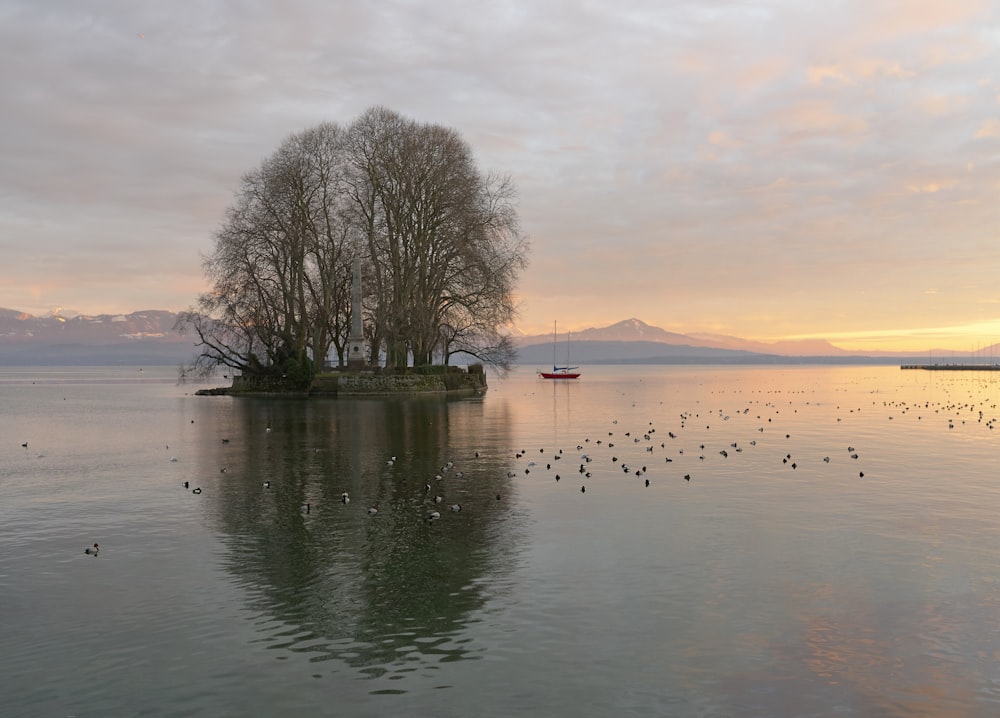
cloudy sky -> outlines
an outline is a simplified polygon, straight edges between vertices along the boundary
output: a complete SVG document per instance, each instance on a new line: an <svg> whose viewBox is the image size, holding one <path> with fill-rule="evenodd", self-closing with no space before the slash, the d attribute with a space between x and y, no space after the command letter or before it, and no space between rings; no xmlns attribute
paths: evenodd
<svg viewBox="0 0 1000 718"><path fill-rule="evenodd" d="M288 135L325 120L347 124L373 104L456 129L474 148L482 169L510 174L519 189L521 224L533 247L520 287L521 329L530 333L601 326L632 316L672 331L730 334L759 340L821 335L846 348L969 348L1000 339L1000 3L993 0L554 0L211 0L4 0L0 5L0 306L41 315L59 306L87 313L188 308L204 286L200 265L242 174L256 167Z"/></svg>

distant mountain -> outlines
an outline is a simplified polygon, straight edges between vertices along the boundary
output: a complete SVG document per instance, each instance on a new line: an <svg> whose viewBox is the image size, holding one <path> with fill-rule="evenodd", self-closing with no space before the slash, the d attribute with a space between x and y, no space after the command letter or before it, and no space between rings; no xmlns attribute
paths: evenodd
<svg viewBox="0 0 1000 718"><path fill-rule="evenodd" d="M69 316L58 313L40 317L9 309L0 309L0 365L48 365L143 364L147 365L180 364L193 358L195 351L193 340L174 331L177 314L159 310L148 310L127 314L90 316L73 313Z"/></svg>
<svg viewBox="0 0 1000 718"><path fill-rule="evenodd" d="M771 344L747 340L736 337L703 333L689 335L670 332L648 324L636 318L631 318L603 328L589 328L569 335L561 333L557 341L566 342L567 336L573 341L624 342L644 342L680 346L697 347L735 351L792 356L834 356L851 354L823 340L784 341ZM551 335L520 336L517 340L519 346L525 347L537 344L552 343Z"/></svg>
<svg viewBox="0 0 1000 718"><path fill-rule="evenodd" d="M559 343L555 353L555 363L562 364L648 363L735 363L746 362L759 355L744 351L647 341L580 341L574 339ZM518 348L518 364L525 366L539 365L543 367L553 365L553 349L551 341L547 344L534 344Z"/></svg>
<svg viewBox="0 0 1000 718"><path fill-rule="evenodd" d="M570 333L560 333L554 349L552 335L519 336L514 338L518 349L518 363L524 366L551 366L554 357L557 363L586 364L640 363L651 364L674 363L867 363L886 364L897 363L901 360L928 356L928 352L892 352L878 351L863 353L846 351L824 340L783 341L772 343L758 342L730 336L700 333L688 335L669 332L634 318L602 328L590 328ZM949 356L951 352L933 351L933 356ZM991 350L1000 355L1000 344Z"/></svg>
<svg viewBox="0 0 1000 718"><path fill-rule="evenodd" d="M791 356L846 356L852 353L835 346L826 340L819 339L801 340L785 340L772 343L759 342L731 336L699 333L690 335L692 340L699 344L707 346L715 346L749 351Z"/></svg>
<svg viewBox="0 0 1000 718"><path fill-rule="evenodd" d="M677 345L691 345L697 343L690 336L669 332L660 328L649 325L639 319L631 318L603 328L590 328L570 334L571 339L583 341L628 342L640 341ZM551 336L533 338L552 343ZM567 335L561 335L559 339L564 339Z"/></svg>

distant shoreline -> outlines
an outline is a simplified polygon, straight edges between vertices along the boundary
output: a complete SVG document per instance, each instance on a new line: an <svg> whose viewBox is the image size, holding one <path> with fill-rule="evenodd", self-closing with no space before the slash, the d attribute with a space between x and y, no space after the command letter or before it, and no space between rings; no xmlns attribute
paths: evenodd
<svg viewBox="0 0 1000 718"><path fill-rule="evenodd" d="M904 366L908 368L935 368L966 367L970 370L1000 367L1000 364L989 362L976 363L972 361L957 359L950 362L915 362L912 356L877 357L865 356L796 356L774 355L744 355L736 357L715 356L701 357L695 356L628 358L600 358L579 360L580 365L603 366L673 365L704 366L770 366L785 365ZM22 354L11 356L0 353L0 367L120 367L124 368L143 367L179 367L185 362L176 357L138 356L133 355L117 356L55 357L51 356L31 358ZM522 361L512 368L535 372L544 362Z"/></svg>

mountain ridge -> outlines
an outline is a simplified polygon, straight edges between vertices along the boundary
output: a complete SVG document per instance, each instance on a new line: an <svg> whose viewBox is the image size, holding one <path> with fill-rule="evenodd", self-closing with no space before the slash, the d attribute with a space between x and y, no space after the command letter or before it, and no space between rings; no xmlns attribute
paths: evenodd
<svg viewBox="0 0 1000 718"><path fill-rule="evenodd" d="M974 355L937 349L926 351L888 351L884 350L856 351L845 350L824 339L783 340L771 343L724 335L706 333L678 334L655 327L633 317L602 328L589 328L572 332L560 333L556 340L557 355L564 361L567 341L572 345L569 355L574 363L585 361L582 354L576 354L578 345L588 342L644 342L665 347L685 347L717 350L788 359L817 359L853 361L868 358L884 363L894 360L947 356L963 358L1000 355L1000 344L984 348ZM551 356L553 344L553 335L522 335L514 338L522 359L526 356L535 356L535 351L528 348L547 345ZM671 352L666 350L665 358L670 358ZM602 357L598 362L606 363Z"/></svg>
<svg viewBox="0 0 1000 718"><path fill-rule="evenodd" d="M194 342L174 330L178 314L164 310L143 310L126 314L73 315L64 316L56 312L41 317L8 308L0 308L0 363L5 365L142 364L179 364L192 359L195 354Z"/></svg>
<svg viewBox="0 0 1000 718"><path fill-rule="evenodd" d="M567 356L575 363L643 363L710 362L755 363L797 359L853 362L866 357L884 363L890 360L929 356L927 352L852 352L837 347L825 340L791 340L769 343L710 333L682 334L670 332L633 317L610 325L559 334L554 347L552 335L513 335L518 351L518 364L525 365L552 363L553 351L562 363ZM8 365L181 364L194 358L196 351L193 338L179 333L174 329L179 314L170 311L149 309L125 314L89 315L59 309L41 317L10 308L0 308L0 364ZM955 353L934 350L933 355L958 357ZM1000 354L1000 344L983 352L995 352Z"/></svg>
<svg viewBox="0 0 1000 718"><path fill-rule="evenodd" d="M794 356L844 356L854 354L835 346L826 340L787 340L771 343L748 340L737 337L705 333L689 334L678 334L653 326L633 317L602 328L589 328L569 334L573 341L646 341L677 346L684 345L737 351ZM553 341L550 335L522 336L517 339L518 346L528 346Z"/></svg>

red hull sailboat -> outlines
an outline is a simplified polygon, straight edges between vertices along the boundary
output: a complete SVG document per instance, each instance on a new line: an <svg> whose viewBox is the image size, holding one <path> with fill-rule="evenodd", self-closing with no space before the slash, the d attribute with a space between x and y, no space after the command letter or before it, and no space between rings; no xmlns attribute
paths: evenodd
<svg viewBox="0 0 1000 718"><path fill-rule="evenodd" d="M565 366L561 367L555 364L556 342L556 324L554 321L553 342L553 348L554 360L552 372L539 371L539 376L544 379L576 379L582 375L576 371L579 367ZM567 338L567 354L568 352L569 341Z"/></svg>
<svg viewBox="0 0 1000 718"><path fill-rule="evenodd" d="M575 369L577 367L554 367L552 372L539 372L540 376L545 379L576 379L580 377L580 373L571 371L571 369Z"/></svg>

